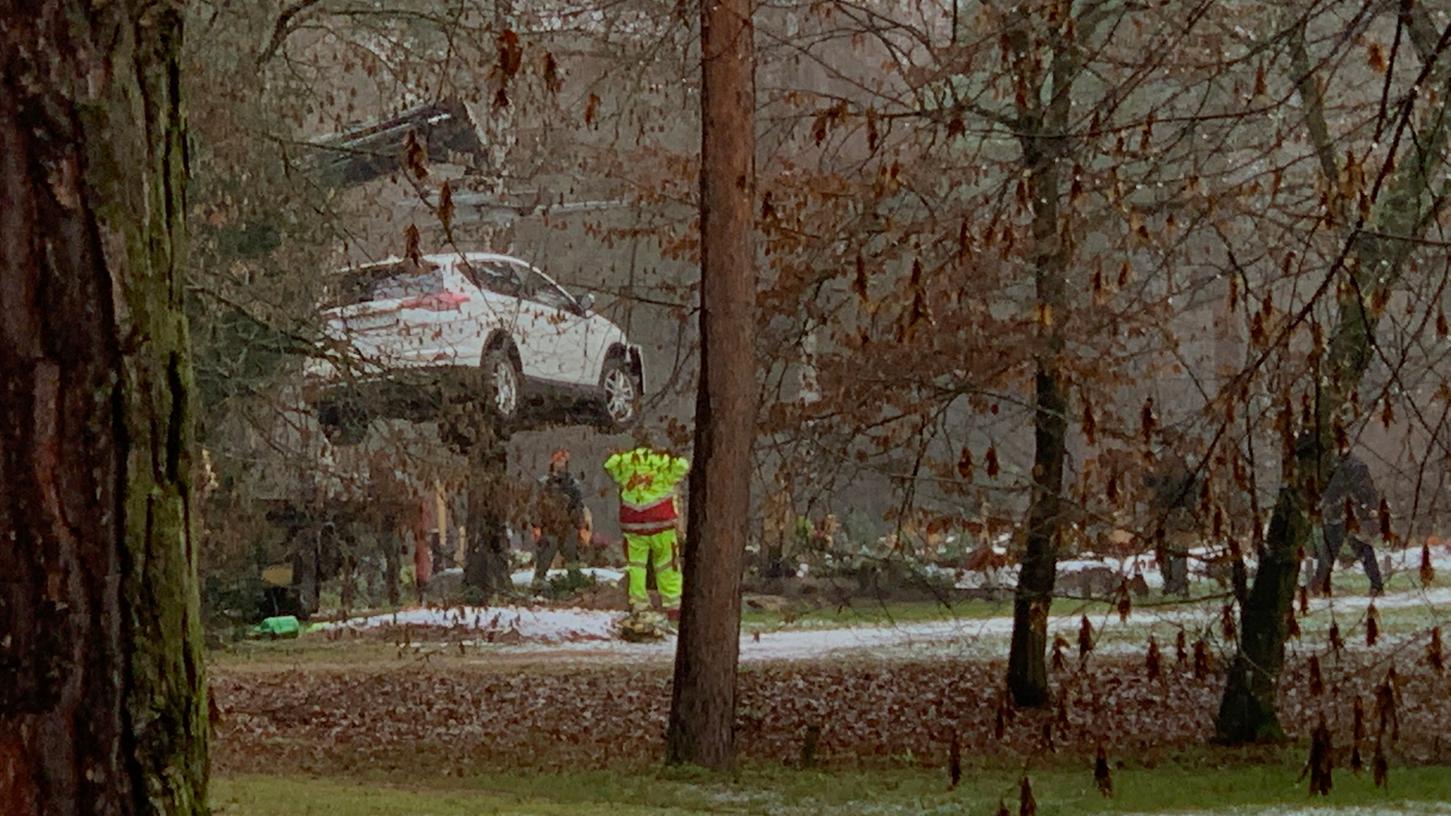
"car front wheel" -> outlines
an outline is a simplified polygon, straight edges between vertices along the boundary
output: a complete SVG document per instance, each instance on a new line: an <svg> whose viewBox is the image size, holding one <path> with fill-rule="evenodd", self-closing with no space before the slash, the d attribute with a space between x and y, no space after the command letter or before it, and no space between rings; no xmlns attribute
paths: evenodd
<svg viewBox="0 0 1451 816"><path fill-rule="evenodd" d="M494 434L507 433L517 418L520 410L521 379L519 371L507 349L498 349L486 353L478 369L469 371L445 393L439 418L439 432L442 440L457 452L467 455L476 444Z"/></svg>

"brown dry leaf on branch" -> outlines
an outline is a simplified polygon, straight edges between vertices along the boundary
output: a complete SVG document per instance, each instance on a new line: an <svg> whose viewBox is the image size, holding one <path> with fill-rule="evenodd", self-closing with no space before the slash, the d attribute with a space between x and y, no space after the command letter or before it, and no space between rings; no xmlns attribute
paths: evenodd
<svg viewBox="0 0 1451 816"><path fill-rule="evenodd" d="M1362 697L1357 693L1353 703L1353 724L1352 737L1354 744L1358 746L1365 738L1364 707Z"/></svg>
<svg viewBox="0 0 1451 816"><path fill-rule="evenodd" d="M1385 753L1382 739L1378 738L1372 764L1372 776L1375 786L1379 788L1388 788L1388 761Z"/></svg>
<svg viewBox="0 0 1451 816"><path fill-rule="evenodd" d="M1385 679L1375 690L1375 706L1378 725L1377 739L1381 739L1389 733L1392 739L1397 739L1399 735L1399 718L1397 702L1396 674L1393 666L1388 672Z"/></svg>
<svg viewBox="0 0 1451 816"><path fill-rule="evenodd" d="M962 776L961 753L961 742L959 732L954 728L951 737L949 755L949 778L950 784L949 789L956 789L960 782Z"/></svg>
<svg viewBox="0 0 1451 816"><path fill-rule="evenodd" d="M1108 761L1105 747L1101 743L1097 749L1094 770L1095 785L1104 797L1111 797L1113 793L1113 784L1111 771Z"/></svg>
<svg viewBox="0 0 1451 816"><path fill-rule="evenodd" d="M1201 680L1207 677L1211 671L1211 661L1208 644L1202 639L1196 641L1194 648L1194 676L1196 680Z"/></svg>
<svg viewBox="0 0 1451 816"><path fill-rule="evenodd" d="M1237 638L1237 623L1233 604L1225 604L1222 608L1220 614L1221 631L1226 642L1233 643Z"/></svg>
<svg viewBox="0 0 1451 816"><path fill-rule="evenodd" d="M1315 795L1328 796L1333 786L1333 747L1329 729L1322 717L1312 732L1310 753L1306 767L1310 780L1309 792L1311 796Z"/></svg>
<svg viewBox="0 0 1451 816"><path fill-rule="evenodd" d="M416 131L410 129L405 137L403 163L405 168L419 181L425 180L429 173L427 166L428 160L426 146L420 140Z"/></svg>
<svg viewBox="0 0 1451 816"><path fill-rule="evenodd" d="M1081 619L1077 643L1080 662L1085 661L1088 655L1093 651L1094 645L1094 633L1092 625L1085 614Z"/></svg>
<svg viewBox="0 0 1451 816"><path fill-rule="evenodd" d="M437 216L446 231L451 228L455 211L452 192L452 187L449 181L445 180L440 188L437 209Z"/></svg>

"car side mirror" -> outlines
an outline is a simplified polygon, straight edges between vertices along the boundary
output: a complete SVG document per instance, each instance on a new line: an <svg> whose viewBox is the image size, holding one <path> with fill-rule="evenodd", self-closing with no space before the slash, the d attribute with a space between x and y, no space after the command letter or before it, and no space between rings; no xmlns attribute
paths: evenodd
<svg viewBox="0 0 1451 816"><path fill-rule="evenodd" d="M581 312L590 312L595 302L593 293L584 293L576 300Z"/></svg>

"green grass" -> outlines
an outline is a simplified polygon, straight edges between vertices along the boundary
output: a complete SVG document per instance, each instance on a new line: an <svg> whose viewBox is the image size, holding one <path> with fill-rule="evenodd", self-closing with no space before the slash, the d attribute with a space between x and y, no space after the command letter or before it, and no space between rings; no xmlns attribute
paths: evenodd
<svg viewBox="0 0 1451 816"><path fill-rule="evenodd" d="M490 775L428 780L379 777L310 779L297 776L241 776L214 780L212 801L217 813L259 816L393 816L475 816L479 814L528 814L557 815L607 813L616 816L716 813L761 814L991 814L1001 798L1017 813L1018 772L1012 768L966 769L960 787L949 792L944 772L913 769L818 772L756 767L730 777L675 770ZM1096 791L1089 768L1056 767L1030 775L1040 816L1085 816L1122 813L1255 813L1271 807L1309 805L1305 785L1297 781L1298 763L1287 754L1272 755L1256 765L1238 757L1204 755L1152 768L1126 767L1114 771L1115 797L1106 800ZM1337 772L1333 795L1314 802L1322 806L1374 808L1375 812L1450 813L1429 804L1451 800L1451 768L1392 768L1390 791L1375 789L1368 776Z"/></svg>
<svg viewBox="0 0 1451 816"><path fill-rule="evenodd" d="M1012 616L1012 601L966 600L936 601L876 601L870 598L856 598L847 606L827 604L817 608L806 608L798 601L790 612L745 608L741 622L744 630L815 629L961 620L979 620ZM1054 603L1053 614L1079 614L1100 615L1112 608L1107 602L1060 599Z"/></svg>
<svg viewBox="0 0 1451 816"><path fill-rule="evenodd" d="M810 602L797 602L784 611L744 608L742 618L743 629L757 628L768 631L783 628L828 628L965 619L979 619L1012 614L1011 601L996 601L974 600L944 602L932 601L875 601L869 598L856 598L849 605L839 606L829 603L817 608L806 606Z"/></svg>

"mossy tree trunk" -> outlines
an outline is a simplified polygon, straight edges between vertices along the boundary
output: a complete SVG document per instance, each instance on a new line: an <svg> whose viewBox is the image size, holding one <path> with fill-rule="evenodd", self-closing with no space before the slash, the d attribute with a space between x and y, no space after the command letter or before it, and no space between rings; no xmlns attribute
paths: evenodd
<svg viewBox="0 0 1451 816"><path fill-rule="evenodd" d="M182 305L186 151L179 68L183 14L178 4L44 0L0 9L0 290L0 634L0 813L15 816L86 814L188 814L205 812L207 721L191 497L191 363Z"/></svg>
<svg viewBox="0 0 1451 816"><path fill-rule="evenodd" d="M1333 219L1346 226L1344 252L1334 265L1336 322L1318 369L1313 425L1300 431L1284 466L1284 473L1251 592L1242 610L1241 637L1216 720L1217 737L1228 744L1282 739L1285 735L1277 714L1277 695L1291 610L1299 575L1299 554L1309 543L1311 528L1309 500L1326 484L1336 450L1333 434L1335 419L1345 411L1371 362L1380 315L1373 304L1384 303L1388 290L1398 281L1413 247L1443 207L1447 190L1434 182L1446 173L1442 156L1451 133L1444 101L1451 92L1451 28L1439 35L1423 7L1408 5L1403 13L1408 35L1422 62L1418 85L1440 89L1433 111L1418 111L1413 103L1402 108L1392 126L1390 151L1396 162L1369 192L1374 201L1368 216L1350 221L1353 200L1331 201ZM1308 135L1324 176L1333 183L1341 174L1336 155L1343 152L1333 141L1323 113L1322 84L1313 72L1302 29L1291 35L1291 60ZM1411 135L1413 114L1431 125Z"/></svg>

